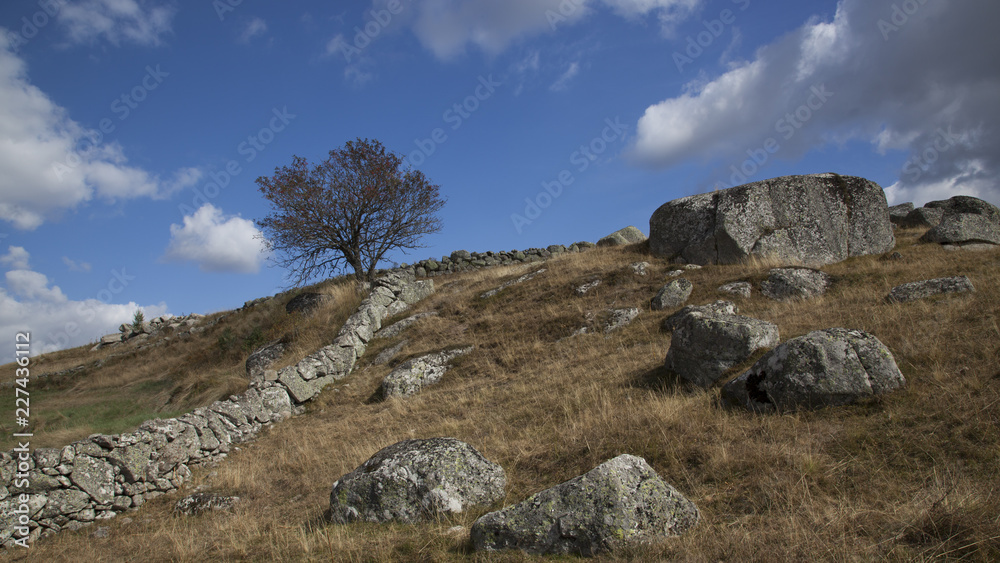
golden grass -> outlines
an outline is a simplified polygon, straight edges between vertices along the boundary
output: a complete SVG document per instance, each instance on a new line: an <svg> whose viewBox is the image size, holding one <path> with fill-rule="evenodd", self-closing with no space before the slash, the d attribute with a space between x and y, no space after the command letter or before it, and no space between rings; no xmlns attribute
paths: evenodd
<svg viewBox="0 0 1000 563"><path fill-rule="evenodd" d="M670 340L658 327L672 311L652 312L647 304L673 266L642 253L642 248L600 249L548 261L545 274L484 301L477 296L524 271L504 267L434 279L439 290L411 312L440 311L392 340L375 341L353 375L326 390L304 415L282 423L214 468L197 469L191 484L244 499L232 513L214 513L195 518L172 517L171 506L183 493L169 494L111 522L109 539L92 539L87 531L60 534L37 543L29 552L10 551L11 559L116 561L136 557L153 561L253 560L380 561L539 561L520 552L474 553L468 544L468 528L486 508L420 525L330 525L323 520L332 483L381 448L403 439L450 436L467 441L505 469L508 479L506 505L580 474L621 452L640 455L702 510L702 522L688 535L599 557L598 561L638 560L739 561L997 560L1000 556L1000 327L1000 251L951 253L934 246L913 244L918 233L899 234L900 262L864 257L823 268L838 280L828 295L809 302L775 303L756 295L739 303L742 313L778 323L783 340L817 329L840 326L871 331L892 350L909 383L905 389L867 405L764 417L718 407L718 390L688 390L661 368ZM451 346L472 344L477 350L458 359L440 384L406 400L368 401L384 376L406 358ZM911 280L968 274L978 292L908 304L886 304L883 298L891 287ZM696 286L690 302L700 304L724 297L714 289L730 281L764 279L767 262L715 267L684 273ZM561 340L606 308L637 305L643 312L631 326L609 336L598 333ZM402 355L387 366L371 365L374 355L402 338L410 340ZM596 276L607 281L584 297L575 296L572 289ZM648 277L634 276L627 265L641 259L652 263Z"/></svg>

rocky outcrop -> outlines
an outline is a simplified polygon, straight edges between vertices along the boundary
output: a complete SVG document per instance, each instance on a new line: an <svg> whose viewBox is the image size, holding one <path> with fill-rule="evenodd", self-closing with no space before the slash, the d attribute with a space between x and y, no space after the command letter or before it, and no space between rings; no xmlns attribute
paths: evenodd
<svg viewBox="0 0 1000 563"><path fill-rule="evenodd" d="M631 307L615 309L609 311L609 317L604 328L605 333L613 332L626 326L639 316L640 312L638 308Z"/></svg>
<svg viewBox="0 0 1000 563"><path fill-rule="evenodd" d="M330 500L330 520L335 523L393 521L411 523L435 518L445 514L461 513L471 507L491 504L503 498L506 484L506 477L502 467L489 461L471 446L454 438L434 438L422 440L409 440L397 443L382 449L355 470L343 476L333 484Z"/></svg>
<svg viewBox="0 0 1000 563"><path fill-rule="evenodd" d="M720 300L713 303L697 306L687 306L673 314L664 320L661 325L661 329L665 332L672 332L689 316L722 315L738 315L738 307L731 301Z"/></svg>
<svg viewBox="0 0 1000 563"><path fill-rule="evenodd" d="M921 237L921 242L939 243L945 245L955 245L959 246L987 244L996 245L1000 244L1000 209L980 199L968 196L956 196L947 200L930 202L925 207L942 211L943 216L940 222Z"/></svg>
<svg viewBox="0 0 1000 563"><path fill-rule="evenodd" d="M472 543L476 550L519 549L531 554L575 554L590 556L609 551L624 544L655 541L685 533L698 522L700 515L696 506L656 474L644 459L629 455L621 455L602 464L585 474L534 495L521 503L485 515L476 520L471 530Z"/></svg>
<svg viewBox="0 0 1000 563"><path fill-rule="evenodd" d="M471 352L473 347L458 349L430 354L405 362L391 372L383 381L380 388L381 396L385 399L393 397L405 397L415 394L425 387L438 383L447 371L449 362L457 357Z"/></svg>
<svg viewBox="0 0 1000 563"><path fill-rule="evenodd" d="M180 499L173 508L175 513L187 516L196 516L209 511L218 510L222 511L231 509L240 501L240 497L232 496L225 496L212 493L196 493Z"/></svg>
<svg viewBox="0 0 1000 563"><path fill-rule="evenodd" d="M374 335L373 339L391 338L397 336L412 325L426 318L438 316L438 311L432 311L421 313L405 318L379 330Z"/></svg>
<svg viewBox="0 0 1000 563"><path fill-rule="evenodd" d="M900 226L900 223L905 219L907 215L915 209L914 204L911 202L904 203L889 207L889 211L890 221L895 225Z"/></svg>
<svg viewBox="0 0 1000 563"><path fill-rule="evenodd" d="M505 282L498 287L483 293L480 297L482 299L486 299L494 296L506 289L526 282L547 271L546 268L541 268L535 271L525 274L515 279Z"/></svg>
<svg viewBox="0 0 1000 563"><path fill-rule="evenodd" d="M807 299L824 295L833 282L829 275L821 271L807 268L780 268L770 270L768 278L761 283L761 291L766 297L778 301L784 301L796 299Z"/></svg>
<svg viewBox="0 0 1000 563"><path fill-rule="evenodd" d="M747 371L723 387L723 398L731 404L745 407L758 412L789 411L851 404L901 388L906 383L890 351L873 335L860 331L835 328L813 332L780 345L764 356Z"/></svg>
<svg viewBox="0 0 1000 563"><path fill-rule="evenodd" d="M786 176L668 202L655 211L650 220L650 249L656 255L694 264L729 264L741 262L752 256L776 258L783 261L818 266L842 261L852 256L880 254L891 250L895 244L884 193L880 186L862 178L829 174L804 176Z"/></svg>
<svg viewBox="0 0 1000 563"><path fill-rule="evenodd" d="M976 292L970 278L963 276L953 277L911 282L894 287L886 298L887 302L908 302L926 298L937 295L953 293Z"/></svg>
<svg viewBox="0 0 1000 563"><path fill-rule="evenodd" d="M693 284L688 280L683 278L679 278L662 287L651 301L651 306L653 310L664 310L679 307L685 303L690 296L693 289Z"/></svg>
<svg viewBox="0 0 1000 563"><path fill-rule="evenodd" d="M639 229L633 226L629 226L619 230L604 237L598 241L597 246L605 247L608 246L623 246L631 244L643 242L647 239L646 235L642 233Z"/></svg>
<svg viewBox="0 0 1000 563"><path fill-rule="evenodd" d="M772 348L780 343L778 325L765 321L743 316L714 313L695 313L684 316L674 331L664 365L687 382L705 388L711 387L730 369L747 360L757 351Z"/></svg>
<svg viewBox="0 0 1000 563"><path fill-rule="evenodd" d="M749 298L752 293L752 285L748 282L732 282L719 287L717 291L744 298Z"/></svg>
<svg viewBox="0 0 1000 563"><path fill-rule="evenodd" d="M576 287L573 292L578 296L585 296L589 292L602 284L602 280L596 279Z"/></svg>
<svg viewBox="0 0 1000 563"><path fill-rule="evenodd" d="M194 332L198 332L208 327L204 322L204 315L194 314L178 317L168 314L156 317L137 326L130 323L124 323L119 326L119 332L102 336L91 351L95 351L127 342L138 342L146 339L177 335L182 336Z"/></svg>
<svg viewBox="0 0 1000 563"><path fill-rule="evenodd" d="M311 313L317 308L330 300L331 296L324 294L312 292L304 292L295 296L286 304L285 309L288 314L298 313L303 315L307 315Z"/></svg>

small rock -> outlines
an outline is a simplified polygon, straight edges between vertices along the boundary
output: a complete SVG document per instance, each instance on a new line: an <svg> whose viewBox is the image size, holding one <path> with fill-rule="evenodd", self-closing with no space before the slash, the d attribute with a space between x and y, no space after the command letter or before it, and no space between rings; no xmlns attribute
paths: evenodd
<svg viewBox="0 0 1000 563"><path fill-rule="evenodd" d="M965 276L952 277L927 280L907 283L893 288L885 299L889 302L908 302L942 294L954 293L975 292L975 288L969 278Z"/></svg>
<svg viewBox="0 0 1000 563"><path fill-rule="evenodd" d="M596 246L622 246L645 241L647 238L639 229L633 226L629 226L600 239Z"/></svg>
<svg viewBox="0 0 1000 563"><path fill-rule="evenodd" d="M745 298L749 298L752 293L752 285L748 282L732 282L719 287L718 291Z"/></svg>
<svg viewBox="0 0 1000 563"><path fill-rule="evenodd" d="M629 265L631 269L636 275L643 276L647 276L647 270L650 266L649 262L636 262Z"/></svg>
<svg viewBox="0 0 1000 563"><path fill-rule="evenodd" d="M174 510L177 513L190 516L195 516L209 510L230 510L236 503L240 501L240 498L235 496L224 496L211 493L196 493L180 499L175 505Z"/></svg>
<svg viewBox="0 0 1000 563"><path fill-rule="evenodd" d="M779 301L784 301L794 299L807 299L823 295L832 284L832 280L829 275L821 271L807 268L780 268L771 270L768 279L761 283L761 292L769 298Z"/></svg>
<svg viewBox="0 0 1000 563"><path fill-rule="evenodd" d="M589 282L578 287L574 291L576 295L580 296L584 296L591 290L602 284L602 280L598 279Z"/></svg>
<svg viewBox="0 0 1000 563"><path fill-rule="evenodd" d="M679 307L685 303L690 296L693 289L693 284L685 278L679 278L662 287L651 302L652 310L661 310Z"/></svg>
<svg viewBox="0 0 1000 563"><path fill-rule="evenodd" d="M623 308L619 309L610 310L610 317L605 327L604 332L607 333L617 330L629 324L640 314L640 310L637 308Z"/></svg>

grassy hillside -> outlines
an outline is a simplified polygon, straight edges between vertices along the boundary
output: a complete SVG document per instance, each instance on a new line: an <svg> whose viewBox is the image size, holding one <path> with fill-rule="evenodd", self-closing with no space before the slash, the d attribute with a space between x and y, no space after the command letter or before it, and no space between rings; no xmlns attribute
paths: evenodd
<svg viewBox="0 0 1000 563"><path fill-rule="evenodd" d="M909 383L905 389L866 405L766 417L718 406L719 391L689 390L661 367L671 340L659 325L672 311L652 312L647 305L673 266L646 255L642 247L596 250L549 260L545 274L484 301L478 295L524 272L504 267L434 279L438 291L410 312L440 311L392 339L374 342L354 373L308 405L306 414L280 424L215 467L198 469L188 486L242 497L235 511L190 518L174 517L170 510L183 491L155 499L134 512L107 522L109 538L91 538L93 528L60 534L4 556L14 560L76 560L85 553L91 561L144 560L526 561L539 559L516 552L472 553L467 530L483 510L421 525L329 525L324 518L332 482L382 448L403 439L451 436L468 442L508 472L507 505L587 471L620 453L640 455L702 510L702 522L686 536L602 557L597 560L777 561L784 560L999 560L1000 548L1000 252L948 252L936 246L915 244L916 232L898 234L901 261L865 257L822 268L836 279L830 294L812 301L775 303L758 295L738 302L741 313L777 323L783 341L818 328L845 327L870 331L890 348ZM259 325L267 336L294 339L297 358L328 341L360 299L352 289L336 285L337 302L309 320L286 318L282 301L234 315L175 350L165 347L115 361L52 386L36 405L40 416L86 396L111 395L122 388L153 397L147 409L181 410L246 387L240 371L245 351L214 354L225 327L242 337ZM413 356L456 345L475 345L475 351L455 361L442 383L408 399L373 403L370 398L393 366ZM883 302L890 288L906 281L968 274L978 292L899 305ZM735 280L761 281L772 264L753 263L735 266L713 266L684 274L696 286L689 303L701 304L725 297L714 288ZM629 306L644 309L637 321L607 338L601 332L561 340L583 325L598 326L606 309ZM373 366L375 355L403 339L410 341L391 365ZM92 431L76 427L41 438L62 444ZM63 367L94 354L69 351L44 360ZM605 282L582 298L573 288L599 276ZM648 276L635 276L627 265L640 259L653 263Z"/></svg>

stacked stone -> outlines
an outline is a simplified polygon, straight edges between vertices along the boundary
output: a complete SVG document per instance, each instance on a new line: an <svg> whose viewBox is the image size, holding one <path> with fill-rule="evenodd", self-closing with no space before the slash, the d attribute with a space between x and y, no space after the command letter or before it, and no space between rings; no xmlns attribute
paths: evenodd
<svg viewBox="0 0 1000 563"><path fill-rule="evenodd" d="M517 250L479 253L462 250L452 252L450 256L444 256L439 260L429 259L418 262L412 266L402 269L406 271L412 271L415 276L419 278L473 270L486 267L503 266L540 262L564 253L574 253L581 252L594 247L594 243L586 242L577 242L568 246L560 245L551 245L546 248L530 248L526 250Z"/></svg>
<svg viewBox="0 0 1000 563"><path fill-rule="evenodd" d="M28 542L64 529L78 529L94 521L107 519L181 486L191 475L191 467L224 459L233 445L253 440L265 427L292 416L296 404L313 398L328 383L347 375L384 319L402 311L434 291L432 280L415 281L397 273L376 280L372 293L345 324L334 344L282 371L280 376L253 383L247 391L173 419L145 421L135 432L118 435L94 435L60 449L48 448L0 453L0 545L11 547L22 538L21 525L28 534ZM329 357L343 358L343 364L334 364Z"/></svg>

